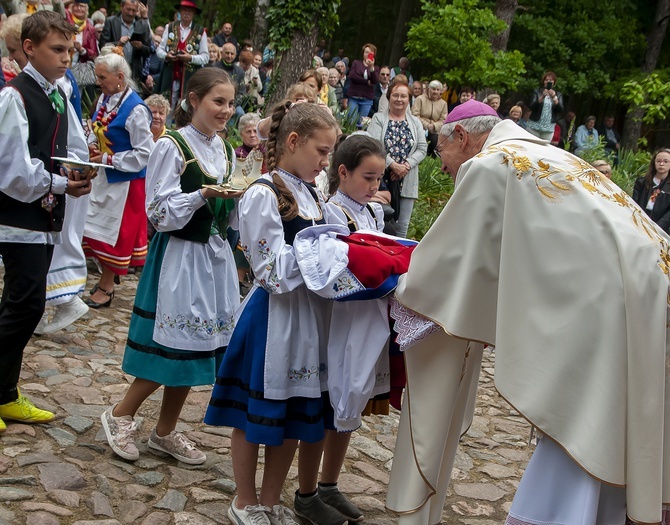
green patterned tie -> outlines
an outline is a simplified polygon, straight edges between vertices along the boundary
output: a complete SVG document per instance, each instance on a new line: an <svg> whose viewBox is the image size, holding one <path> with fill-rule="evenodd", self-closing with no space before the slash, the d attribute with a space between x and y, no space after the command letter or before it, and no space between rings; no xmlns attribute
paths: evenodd
<svg viewBox="0 0 670 525"><path fill-rule="evenodd" d="M52 103L55 109L58 114L63 114L65 110L65 104L63 98L59 93L58 89L54 89L48 96L49 99Z"/></svg>

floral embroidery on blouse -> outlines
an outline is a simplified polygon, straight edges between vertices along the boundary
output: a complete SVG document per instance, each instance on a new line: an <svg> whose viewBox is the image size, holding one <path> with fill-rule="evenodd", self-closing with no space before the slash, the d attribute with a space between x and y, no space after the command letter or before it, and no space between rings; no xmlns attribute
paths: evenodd
<svg viewBox="0 0 670 525"><path fill-rule="evenodd" d="M154 187L154 196L151 202L148 207L148 218L153 225L160 225L164 221L167 211L165 206L159 206L160 200L158 196L158 193L163 182L163 180L161 179L157 181Z"/></svg>
<svg viewBox="0 0 670 525"><path fill-rule="evenodd" d="M409 124L406 120L399 121L389 120L384 139L384 144L386 148L387 154L391 156L395 162L400 163L405 162L411 151L414 145L414 141Z"/></svg>
<svg viewBox="0 0 670 525"><path fill-rule="evenodd" d="M269 274L267 278L259 278L259 285L269 293L277 293L279 290L279 281L275 269L276 254L269 247L266 238L261 238L258 242L258 250L262 259L266 261L265 269ZM249 254L248 260L251 261Z"/></svg>
<svg viewBox="0 0 670 525"><path fill-rule="evenodd" d="M313 365L308 368L304 366L299 369L288 369L288 376L289 380L294 381L306 381L311 378L316 376L317 377L321 374L325 373L327 369L326 363L321 363L318 365Z"/></svg>
<svg viewBox="0 0 670 525"><path fill-rule="evenodd" d="M337 281L332 285L335 292L340 292L353 290L359 288L358 284L353 282L350 276L346 275L341 275L343 276L338 277Z"/></svg>
<svg viewBox="0 0 670 525"><path fill-rule="evenodd" d="M189 331L193 333L200 333L208 335L215 335L224 332L229 332L233 330L235 325L234 316L227 319L217 318L216 320L212 319L202 319L198 316L191 318L183 314L179 314L173 317L167 314L163 314L162 319L159 323L159 328L176 328L183 331Z"/></svg>

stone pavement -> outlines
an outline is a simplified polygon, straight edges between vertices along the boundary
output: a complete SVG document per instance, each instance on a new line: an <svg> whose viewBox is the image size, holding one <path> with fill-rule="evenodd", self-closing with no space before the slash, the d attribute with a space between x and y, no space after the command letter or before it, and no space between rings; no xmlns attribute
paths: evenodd
<svg viewBox="0 0 670 525"><path fill-rule="evenodd" d="M91 312L61 333L33 338L26 350L21 383L22 391L39 406L56 412L57 420L47 425L8 424L7 432L0 438L0 525L114 525L125 524L152 525L196 525L229 524L226 511L235 491L230 454L230 429L206 427L202 422L211 387L195 387L187 400L179 427L207 453L207 463L194 468L148 449L145 443L158 415L161 390L140 409L141 429L140 459L132 464L115 456L107 446L98 416L121 397L132 379L120 370L137 278L129 275L117 289L113 307ZM442 522L455 525L491 525L503 523L515 490L532 450L527 445L529 425L498 396L493 386L493 353L485 352L475 419L460 448ZM392 459L399 413L364 418L363 427L354 433L339 486L366 515L365 523L372 525L395 524L397 519L383 508ZM283 496L290 506L297 483L297 468L294 462ZM97 278L89 277L89 289Z"/></svg>

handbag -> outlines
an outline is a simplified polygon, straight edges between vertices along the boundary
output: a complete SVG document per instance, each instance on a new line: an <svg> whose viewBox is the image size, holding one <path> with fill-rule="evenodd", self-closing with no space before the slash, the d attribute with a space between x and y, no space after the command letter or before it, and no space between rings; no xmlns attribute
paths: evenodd
<svg viewBox="0 0 670 525"><path fill-rule="evenodd" d="M89 61L85 62L78 62L72 65L71 69L78 86L83 87L97 84L96 83L95 65L93 61Z"/></svg>
<svg viewBox="0 0 670 525"><path fill-rule="evenodd" d="M404 179L398 180L391 180L392 171L388 168L385 171L383 178L384 183L391 195L391 199L390 204L386 204L382 205L384 210L384 220L385 222L384 233L391 235L397 235L396 225L399 215L401 191L403 182Z"/></svg>

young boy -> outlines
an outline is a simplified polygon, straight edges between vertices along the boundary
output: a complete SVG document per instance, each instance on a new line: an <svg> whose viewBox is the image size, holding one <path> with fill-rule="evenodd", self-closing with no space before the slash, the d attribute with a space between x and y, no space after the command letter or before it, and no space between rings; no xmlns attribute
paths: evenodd
<svg viewBox="0 0 670 525"><path fill-rule="evenodd" d="M5 268L3 293L0 302L0 433L6 429L3 419L30 423L51 422L55 417L53 413L37 408L19 392L17 388L24 348L44 312L46 279L53 251L53 244L59 242L65 207L65 193L77 197L90 193L90 180L77 180L72 172L69 177L62 175L52 157L88 158L86 142L74 111L62 91L54 83L65 74L70 61L74 28L59 14L49 11L41 11L26 18L22 25L21 44L29 62L21 73L0 92L0 252Z"/></svg>

